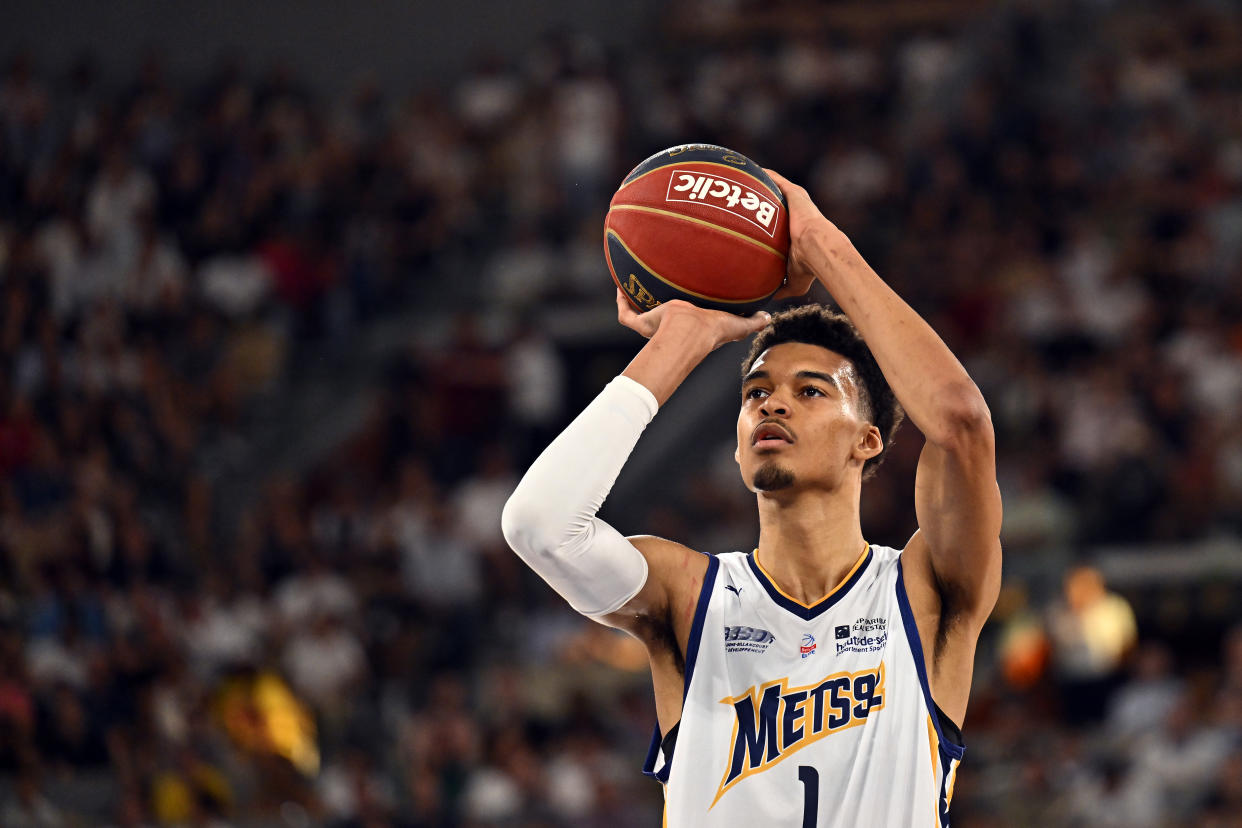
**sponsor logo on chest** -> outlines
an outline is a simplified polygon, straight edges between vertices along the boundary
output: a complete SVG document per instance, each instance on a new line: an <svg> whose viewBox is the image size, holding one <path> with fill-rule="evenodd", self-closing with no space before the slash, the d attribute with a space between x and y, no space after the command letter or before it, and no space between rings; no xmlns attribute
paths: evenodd
<svg viewBox="0 0 1242 828"><path fill-rule="evenodd" d="M724 630L725 653L765 653L775 640L774 636L767 630L755 627L742 625L725 625Z"/></svg>
<svg viewBox="0 0 1242 828"><path fill-rule="evenodd" d="M888 642L888 623L885 617L860 617L851 625L840 625L835 627L834 632L836 654L877 652L883 650Z"/></svg>

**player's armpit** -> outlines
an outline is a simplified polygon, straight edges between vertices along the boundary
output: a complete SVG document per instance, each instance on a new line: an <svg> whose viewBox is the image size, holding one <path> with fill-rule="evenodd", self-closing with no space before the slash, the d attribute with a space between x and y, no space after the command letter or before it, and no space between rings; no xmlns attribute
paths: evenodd
<svg viewBox="0 0 1242 828"><path fill-rule="evenodd" d="M652 536L636 536L628 539L643 555L647 563L648 577L642 589L617 613L595 618L600 622L626 631L641 641L648 652L660 732L665 735L680 720L684 685L685 655L699 597L708 568L709 557L672 541Z"/></svg>

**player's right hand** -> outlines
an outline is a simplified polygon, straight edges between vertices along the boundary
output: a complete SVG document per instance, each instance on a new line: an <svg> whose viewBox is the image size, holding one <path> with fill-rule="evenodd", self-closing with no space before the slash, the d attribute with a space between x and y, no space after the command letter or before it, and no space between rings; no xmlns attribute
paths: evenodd
<svg viewBox="0 0 1242 828"><path fill-rule="evenodd" d="M713 349L725 343L741 339L762 329L772 317L765 311L760 311L750 316L745 317L721 311L703 309L683 300L672 300L661 304L649 311L638 313L630 303L623 292L618 288L616 294L619 322L649 339L664 325L684 326L704 335L711 335Z"/></svg>
<svg viewBox="0 0 1242 828"><path fill-rule="evenodd" d="M817 274L807 261L815 258L814 252L807 253L814 243L812 236L817 231L826 232L830 238L839 239L838 243L849 244L848 240L839 228L824 216L812 200L806 189L792 182L773 170L764 169L779 186L786 198L789 220L791 243L785 284L772 296L774 300L804 295L817 279Z"/></svg>

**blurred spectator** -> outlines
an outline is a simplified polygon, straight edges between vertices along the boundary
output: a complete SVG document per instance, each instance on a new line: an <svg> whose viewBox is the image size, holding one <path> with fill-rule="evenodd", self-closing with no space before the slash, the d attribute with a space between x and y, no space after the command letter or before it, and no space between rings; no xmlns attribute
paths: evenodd
<svg viewBox="0 0 1242 828"><path fill-rule="evenodd" d="M185 637L188 654L198 669L207 677L213 677L241 665L254 663L261 655L267 618L265 606L259 596L242 592L227 574L205 572L202 595L189 596L192 606L186 613Z"/></svg>
<svg viewBox="0 0 1242 828"><path fill-rule="evenodd" d="M505 353L504 373L507 379L512 426L515 433L512 447L519 465L529 463L554 435L553 431L563 418L567 379L564 363L553 342L540 328L534 314L528 314L520 319Z"/></svg>
<svg viewBox="0 0 1242 828"><path fill-rule="evenodd" d="M396 799L390 780L378 772L370 752L356 745L346 749L339 761L325 767L318 780L319 795L324 807L327 824L331 826L381 823L392 820Z"/></svg>
<svg viewBox="0 0 1242 828"><path fill-rule="evenodd" d="M1135 775L1144 786L1156 792L1163 810L1170 815L1197 811L1203 804L1213 782L1213 774L1237 745L1238 733L1222 726L1211 703L1193 689L1184 692L1164 718L1156 720L1157 726L1148 730L1135 751Z"/></svg>
<svg viewBox="0 0 1242 828"><path fill-rule="evenodd" d="M328 568L322 553L311 553L304 562L305 569L289 576L277 584L272 597L278 614L278 619L287 630L299 631L311 625L318 619L328 616L340 619L351 618L357 613L357 600L348 581L338 573Z"/></svg>
<svg viewBox="0 0 1242 828"><path fill-rule="evenodd" d="M5 825L14 828L60 828L71 824L64 813L45 797L32 770L18 775L15 796L0 809L0 817Z"/></svg>
<svg viewBox="0 0 1242 828"><path fill-rule="evenodd" d="M140 215L152 209L156 195L155 184L145 170L133 165L127 146L117 145L104 150L103 162L99 173L87 194L86 210L87 226L90 235L123 261L131 261L135 251L136 233Z"/></svg>
<svg viewBox="0 0 1242 828"><path fill-rule="evenodd" d="M294 688L328 719L339 720L347 714L352 694L364 678L365 659L361 645L338 618L323 611L305 619L291 636L284 652L283 664Z"/></svg>
<svg viewBox="0 0 1242 828"><path fill-rule="evenodd" d="M454 519L453 511L446 502L433 501L426 516L426 523L401 539L402 572L407 589L417 603L437 613L460 612L470 616L482 597L481 551L476 543L466 536L466 531Z"/></svg>
<svg viewBox="0 0 1242 828"><path fill-rule="evenodd" d="M1097 760L1094 767L1073 781L1066 820L1071 823L1118 828L1125 826L1158 826L1164 823L1166 818L1160 790L1141 775L1134 772L1129 762L1122 758L1109 756Z"/></svg>
<svg viewBox="0 0 1242 828"><path fill-rule="evenodd" d="M1141 644L1133 659L1133 678L1116 692L1109 704L1107 725L1112 736L1124 743L1138 738L1155 722L1166 721L1185 693L1184 683L1175 674L1172 654L1160 642L1147 642Z"/></svg>
<svg viewBox="0 0 1242 828"><path fill-rule="evenodd" d="M458 526L465 540L481 548L506 548L498 519L506 501L516 486L518 481L507 451L502 445L495 444L481 450L476 475L457 488L451 498L454 509L454 524Z"/></svg>
<svg viewBox="0 0 1242 828"><path fill-rule="evenodd" d="M227 824L221 818L231 809L233 794L223 773L187 747L177 751L173 762L155 774L151 784L151 813L160 824L201 824L216 826Z"/></svg>
<svg viewBox="0 0 1242 828"><path fill-rule="evenodd" d="M1051 635L1054 671L1060 684L1061 714L1068 723L1078 725L1100 720L1109 697L1119 680L1123 662L1136 642L1136 625L1133 611L1123 597L1107 590L1101 574L1091 567L1076 567L1065 576L1063 601L1050 608L1047 624Z"/></svg>

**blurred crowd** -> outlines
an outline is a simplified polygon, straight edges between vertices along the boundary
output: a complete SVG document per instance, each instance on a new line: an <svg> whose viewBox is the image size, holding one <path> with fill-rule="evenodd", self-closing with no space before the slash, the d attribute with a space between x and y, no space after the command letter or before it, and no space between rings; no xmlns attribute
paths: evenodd
<svg viewBox="0 0 1242 828"><path fill-rule="evenodd" d="M660 787L637 773L654 718L643 653L634 642L578 618L506 550L499 512L526 462L598 387L576 388L571 361L540 315L612 303L599 237L610 191L633 164L667 145L704 140L736 148L801 182L875 266L945 337L985 391L996 427L1009 562L1075 562L1097 545L1239 543L1242 526L1242 150L1242 13L1228 3L1019 2L981 12L975 3L885 4L829 12L809 3L685 0L652 42L621 55L580 34L553 34L514 58L482 57L453 84L403 95L364 79L342 100L325 99L280 67L255 74L232 62L199 79L173 79L155 54L130 79L112 78L87 56L67 68L12 55L0 81L0 825L654 826L660 818ZM1228 628L1242 585L1226 581L1191 611L1159 613L1079 565L1048 589L1013 577L982 645L954 814L959 825L1239 825L1242 813L1242 627ZM432 346L423 337L389 363L366 423L341 444L322 447L306 473L263 472L261 495L235 514L223 507L222 472L249 456L255 406L325 346L347 349L368 326L421 307L454 320ZM643 527L713 551L754 542L742 487L706 473L688 479L681 499L649 508ZM878 542L900 545L914 525L909 493L919 444L909 427L864 499L864 531Z"/></svg>

